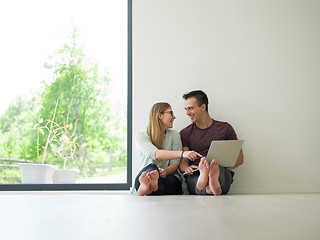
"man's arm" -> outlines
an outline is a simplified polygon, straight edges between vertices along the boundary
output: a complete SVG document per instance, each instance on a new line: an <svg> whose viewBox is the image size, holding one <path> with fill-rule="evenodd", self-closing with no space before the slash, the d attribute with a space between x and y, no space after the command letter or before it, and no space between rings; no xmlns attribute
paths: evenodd
<svg viewBox="0 0 320 240"><path fill-rule="evenodd" d="M236 168L242 164L243 164L244 160L243 152L242 149L241 149L237 159L236 164L232 167L228 168L228 170L232 170Z"/></svg>
<svg viewBox="0 0 320 240"><path fill-rule="evenodd" d="M180 172L183 173L184 173L189 166L188 162L189 160L184 158L180 161L179 168Z"/></svg>
<svg viewBox="0 0 320 240"><path fill-rule="evenodd" d="M193 165L189 166L189 159L185 158L181 158L183 159L181 160L179 165L179 169L181 173L185 173L185 171L188 175L192 175L193 173L193 169L197 169L198 167L195 165ZM187 147L183 147L183 151L189 151L189 148Z"/></svg>

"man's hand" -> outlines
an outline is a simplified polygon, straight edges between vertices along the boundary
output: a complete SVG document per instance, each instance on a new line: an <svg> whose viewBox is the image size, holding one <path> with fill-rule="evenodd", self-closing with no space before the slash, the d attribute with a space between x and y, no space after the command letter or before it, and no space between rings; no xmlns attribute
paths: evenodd
<svg viewBox="0 0 320 240"><path fill-rule="evenodd" d="M166 178L166 173L165 169L161 168L159 168L160 176L160 177L165 178Z"/></svg>
<svg viewBox="0 0 320 240"><path fill-rule="evenodd" d="M198 169L198 166L194 165L193 165L189 166L189 167L185 169L185 173L188 175L193 175L194 171L194 169Z"/></svg>

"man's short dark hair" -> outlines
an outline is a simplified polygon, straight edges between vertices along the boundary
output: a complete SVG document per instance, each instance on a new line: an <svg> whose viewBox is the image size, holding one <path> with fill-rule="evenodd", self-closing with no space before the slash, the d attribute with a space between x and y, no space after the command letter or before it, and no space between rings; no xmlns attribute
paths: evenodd
<svg viewBox="0 0 320 240"><path fill-rule="evenodd" d="M202 104L205 104L207 113L208 111L208 98L206 94L207 93L205 93L201 90L195 90L193 91L192 91L183 95L183 99L186 100L193 97L196 98L199 108Z"/></svg>

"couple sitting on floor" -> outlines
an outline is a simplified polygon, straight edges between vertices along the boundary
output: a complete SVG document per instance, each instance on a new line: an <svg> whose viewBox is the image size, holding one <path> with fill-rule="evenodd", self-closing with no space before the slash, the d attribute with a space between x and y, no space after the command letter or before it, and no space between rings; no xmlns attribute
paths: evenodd
<svg viewBox="0 0 320 240"><path fill-rule="evenodd" d="M181 176L178 172L178 167L181 173L186 173L185 177L189 193L201 195L216 195L227 194L233 181L233 173L231 170L237 167L243 163L243 154L241 149L235 166L229 168L225 168L217 164L215 159L209 164L205 157L213 140L237 140L237 136L231 125L226 122L217 121L211 118L208 112L208 99L206 94L202 91L196 90L183 95L185 102L185 109L187 114L191 119L192 123L180 131L180 136L177 131L170 129L172 128L175 117L171 107L168 103L162 102L154 104L150 112L147 131L136 134L136 144L140 157L140 170L135 180L133 192L141 196L146 195L182 194ZM193 171L196 169L200 171Z"/></svg>

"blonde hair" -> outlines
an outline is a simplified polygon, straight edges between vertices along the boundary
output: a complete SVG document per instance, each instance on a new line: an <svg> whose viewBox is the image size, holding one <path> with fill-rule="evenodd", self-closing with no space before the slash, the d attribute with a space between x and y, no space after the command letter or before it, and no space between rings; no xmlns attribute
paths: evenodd
<svg viewBox="0 0 320 240"><path fill-rule="evenodd" d="M168 103L164 102L158 102L153 105L150 111L149 117L149 121L147 129L147 134L149 137L153 145L155 145L158 149L162 149L161 135L162 123L160 119L159 118L159 113L162 113L167 109L171 107Z"/></svg>

